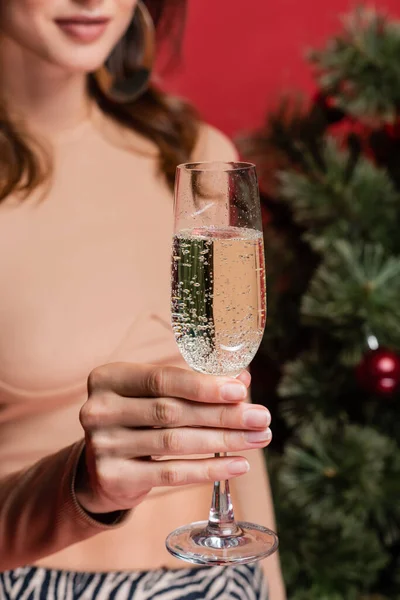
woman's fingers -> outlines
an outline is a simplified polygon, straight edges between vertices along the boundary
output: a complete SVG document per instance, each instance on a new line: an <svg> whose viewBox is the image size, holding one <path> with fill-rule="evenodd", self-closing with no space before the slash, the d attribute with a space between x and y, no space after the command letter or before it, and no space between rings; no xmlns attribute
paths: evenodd
<svg viewBox="0 0 400 600"><path fill-rule="evenodd" d="M232 452L238 452L267 446L273 437L269 428L258 431L237 431L197 428L183 428L159 429L150 429L132 430L124 428L117 428L100 431L93 434L91 440L92 446L96 456L116 456L120 458L136 458L146 456L178 456Z"/></svg>
<svg viewBox="0 0 400 600"><path fill-rule="evenodd" d="M271 424L271 415L266 407L246 403L228 404L207 404L173 398L126 398L107 393L101 398L94 398L88 401L82 410L81 419L85 428L110 427L118 426L129 427L158 427L162 428L179 427L211 427L233 429L264 429Z"/></svg>
<svg viewBox="0 0 400 600"><path fill-rule="evenodd" d="M251 375L249 371L248 370L244 370L236 379L242 382L246 387L247 388L249 388L251 381Z"/></svg>
<svg viewBox="0 0 400 600"><path fill-rule="evenodd" d="M246 459L241 457L228 457L224 458L213 458L193 460L171 460L151 463L151 474L154 486L174 486L221 481L240 475L247 473L250 467Z"/></svg>
<svg viewBox="0 0 400 600"><path fill-rule="evenodd" d="M129 508L136 504L139 497L154 487L165 486L178 486L211 482L229 479L242 475L249 470L249 464L244 457L224 457L194 460L174 460L158 461L136 460L127 461L122 459L117 461L110 458L99 459L97 469L99 485L108 498L113 497L116 505L120 508Z"/></svg>
<svg viewBox="0 0 400 600"><path fill-rule="evenodd" d="M78 478L77 497L84 508L92 513L112 512L117 509L134 507L155 486L175 486L229 479L247 472L249 466L245 458L231 457L201 459L165 460L165 457L239 452L268 445L271 438L269 427L271 420L270 413L265 407L252 405L245 402L250 381L250 373L244 372L236 378L210 376L179 368L127 363L117 363L94 369L88 380L88 400L81 409L80 418L86 434L86 465L88 476Z"/></svg>
<svg viewBox="0 0 400 600"><path fill-rule="evenodd" d="M96 369L90 374L88 382L89 395L101 392L113 392L118 395L128 397L173 397L182 398L198 402L218 403L241 402L247 397L247 387L241 380L227 377L217 377L175 367L163 367L151 365L127 363L114 363ZM246 374L241 374L245 381L250 380Z"/></svg>

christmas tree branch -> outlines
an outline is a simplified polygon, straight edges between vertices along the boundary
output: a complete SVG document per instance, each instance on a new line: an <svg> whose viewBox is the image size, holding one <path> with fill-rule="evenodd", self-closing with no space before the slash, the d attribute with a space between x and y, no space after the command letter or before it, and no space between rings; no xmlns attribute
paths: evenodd
<svg viewBox="0 0 400 600"><path fill-rule="evenodd" d="M307 166L305 172L290 170L282 171L279 176L281 197L290 203L295 221L304 228L310 228L305 237L316 250L320 251L330 246L333 241L340 238L378 242L392 250L400 249L400 245L398 241L396 216L400 198L386 172L374 166L369 160L362 156L354 163L350 150L340 149L337 140L327 137L324 144L322 154L324 167L323 171L308 153L303 155ZM353 167L349 173L349 163Z"/></svg>
<svg viewBox="0 0 400 600"><path fill-rule="evenodd" d="M390 22L386 17L375 10L360 7L344 20L344 30L329 42L324 50L310 52L310 59L316 67L320 85L335 101L337 106L362 121L371 123L394 122L400 105L400 70L398 59L400 52L400 23Z"/></svg>
<svg viewBox="0 0 400 600"><path fill-rule="evenodd" d="M344 341L349 341L354 335L361 347L369 328L382 344L400 345L400 258L392 256L387 257L382 247L377 245L351 244L342 240L332 243L331 249L325 253L324 260L318 268L302 301L302 315L322 327L331 324L333 334Z"/></svg>

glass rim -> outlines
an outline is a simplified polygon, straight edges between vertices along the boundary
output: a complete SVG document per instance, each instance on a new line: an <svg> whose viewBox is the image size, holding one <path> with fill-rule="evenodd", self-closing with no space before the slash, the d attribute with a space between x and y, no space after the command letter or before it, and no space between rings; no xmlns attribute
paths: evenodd
<svg viewBox="0 0 400 600"><path fill-rule="evenodd" d="M200 161L196 162L182 163L177 166L177 170L181 171L208 172L230 172L248 170L255 170L256 166L255 163L239 161Z"/></svg>

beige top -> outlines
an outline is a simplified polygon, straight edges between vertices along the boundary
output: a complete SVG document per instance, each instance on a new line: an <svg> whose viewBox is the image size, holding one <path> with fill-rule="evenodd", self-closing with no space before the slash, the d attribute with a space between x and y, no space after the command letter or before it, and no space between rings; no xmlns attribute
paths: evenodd
<svg viewBox="0 0 400 600"><path fill-rule="evenodd" d="M41 557L52 555L39 564L78 570L148 569L161 566L182 567L164 548L164 538L171 529L183 523L206 517L211 493L210 486L155 491L129 517L121 528L108 527L90 519L77 505L72 492L73 475L83 435L78 418L79 409L85 401L87 376L94 367L116 360L183 364L169 326L170 252L172 229L172 196L156 169L156 151L152 144L132 132L122 129L95 110L91 120L60 137L54 147L55 172L51 189L44 199L38 194L21 203L12 198L0 206L0 570L38 561ZM194 160L233 160L237 154L224 136L210 127L203 127ZM239 508L247 505L253 518L265 522L255 493L244 503L238 495ZM252 476L263 487L265 478L259 453L253 451L251 462L259 464ZM242 489L253 480L240 477Z"/></svg>

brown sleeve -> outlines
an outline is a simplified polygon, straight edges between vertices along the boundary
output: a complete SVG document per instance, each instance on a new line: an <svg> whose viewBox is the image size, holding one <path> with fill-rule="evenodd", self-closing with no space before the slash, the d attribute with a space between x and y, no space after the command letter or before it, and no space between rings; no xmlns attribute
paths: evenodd
<svg viewBox="0 0 400 600"><path fill-rule="evenodd" d="M70 545L84 540L101 532L115 527L122 523L127 512L116 513L114 521L111 525L96 520L86 513L76 500L74 489L75 472L84 446L84 441L79 442L41 460L29 468L0 479L0 571L8 570L33 563L41 558L54 553Z"/></svg>

